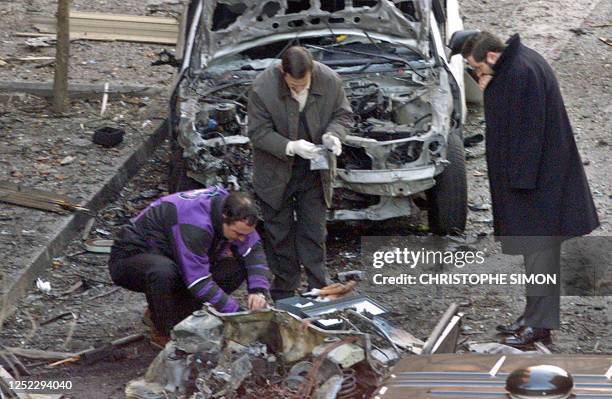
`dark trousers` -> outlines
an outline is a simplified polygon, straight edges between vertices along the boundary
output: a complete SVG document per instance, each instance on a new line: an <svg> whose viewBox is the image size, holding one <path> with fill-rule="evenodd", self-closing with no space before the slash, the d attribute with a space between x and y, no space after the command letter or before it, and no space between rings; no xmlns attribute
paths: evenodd
<svg viewBox="0 0 612 399"><path fill-rule="evenodd" d="M526 304L523 316L525 325L537 328L556 329L560 328L560 286L561 282L560 269L560 264L561 244L556 244L529 254L524 254L525 267L527 275L536 274L556 274L557 278L557 285L526 285Z"/></svg>
<svg viewBox="0 0 612 399"><path fill-rule="evenodd" d="M163 255L142 253L126 257L122 257L120 253L114 247L109 262L109 269L111 277L114 283L129 290L144 293L151 313L151 318L155 326L162 334L169 335L173 327L196 310L202 309L202 302L193 296L187 288L183 279L178 265L171 259ZM224 258L210 266L213 279L225 293L229 294L236 290L247 279L246 270L237 258Z"/></svg>
<svg viewBox="0 0 612 399"><path fill-rule="evenodd" d="M326 207L323 196L320 172L307 170L307 163L302 163L293 169L293 174L285 193L283 203L280 209L275 209L260 201L264 224L263 240L268 264L275 277L270 292L273 299L280 299L294 295L294 291L299 287L301 274L300 264L304 266L309 288L320 288L327 285L327 275L325 266L326 254L325 242L326 238Z"/></svg>

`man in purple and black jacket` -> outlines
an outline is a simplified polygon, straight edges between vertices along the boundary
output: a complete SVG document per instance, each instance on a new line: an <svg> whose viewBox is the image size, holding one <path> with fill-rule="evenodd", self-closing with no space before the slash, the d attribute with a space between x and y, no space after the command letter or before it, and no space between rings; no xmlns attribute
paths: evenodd
<svg viewBox="0 0 612 399"><path fill-rule="evenodd" d="M118 285L133 291L145 293L153 323L152 340L160 344L167 342L171 328L206 302L222 313L241 311L238 301L230 295L246 280L248 288L247 306L251 310L266 307L266 294L269 289L269 271L260 238L255 229L258 218L257 209L253 201L243 193L235 192L230 193L221 187L212 187L205 189L176 193L161 198L152 203L120 231L112 249L109 262L109 268L112 280Z"/></svg>

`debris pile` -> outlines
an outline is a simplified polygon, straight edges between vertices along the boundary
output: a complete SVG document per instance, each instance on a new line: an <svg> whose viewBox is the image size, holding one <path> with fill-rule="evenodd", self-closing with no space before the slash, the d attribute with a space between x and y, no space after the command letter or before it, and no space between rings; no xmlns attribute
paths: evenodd
<svg viewBox="0 0 612 399"><path fill-rule="evenodd" d="M390 326L350 309L342 310L325 316L343 319L342 329L326 330L283 310L269 309L253 312L222 314L209 307L194 313L175 327L172 332L172 339L151 364L144 378L133 380L126 388L126 397L133 399L179 398L204 399L221 397L228 398L353 398L368 397L376 388L392 364L409 348L411 353L418 353L418 341L405 331L389 331ZM412 339L409 345L405 344L408 336ZM403 342L401 349L397 344Z"/></svg>

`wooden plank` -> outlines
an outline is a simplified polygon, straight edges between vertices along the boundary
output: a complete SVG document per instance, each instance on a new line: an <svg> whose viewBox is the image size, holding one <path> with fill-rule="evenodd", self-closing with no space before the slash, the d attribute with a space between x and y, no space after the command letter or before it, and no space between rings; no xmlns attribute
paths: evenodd
<svg viewBox="0 0 612 399"><path fill-rule="evenodd" d="M8 60L13 61L25 61L23 62L30 61L44 61L55 60L55 57L51 57L41 56L39 57L32 56L28 57L24 57L8 58Z"/></svg>
<svg viewBox="0 0 612 399"><path fill-rule="evenodd" d="M31 198L11 192L0 190L0 202L4 202L12 204L17 205L33 208L55 212L60 213L66 213L66 210L62 209L59 205L46 201L41 200L36 198Z"/></svg>
<svg viewBox="0 0 612 399"><path fill-rule="evenodd" d="M95 24L73 23L71 26L71 32L89 32L112 33L129 32L130 34L146 36L173 37L178 35L178 26L171 27L154 25L142 25L142 26L122 24ZM56 28L50 25L42 24L41 27L49 26L51 30Z"/></svg>
<svg viewBox="0 0 612 399"><path fill-rule="evenodd" d="M10 81L0 81L0 92L24 92L43 97L52 97L52 83L48 82L32 82ZM153 87L133 85L125 85L123 86L115 85L109 87L109 91L110 97L129 96L153 96L162 94L166 90L159 87ZM69 84L69 93L72 98L81 98L85 97L94 98L99 98L103 92L103 84Z"/></svg>
<svg viewBox="0 0 612 399"><path fill-rule="evenodd" d="M28 200L21 198L16 198L13 196L0 194L0 202L3 202L15 205L42 210L54 212L60 214L66 214L67 211L56 205L34 200Z"/></svg>
<svg viewBox="0 0 612 399"><path fill-rule="evenodd" d="M110 34L73 34L71 31L70 40L82 40L105 41L118 41L133 42L157 44L169 44L173 45L176 44L177 39L158 37L128 36L117 36ZM13 35L23 37L50 37L55 40L55 36L54 34L31 32L18 32Z"/></svg>
<svg viewBox="0 0 612 399"><path fill-rule="evenodd" d="M4 367L11 370L15 373L20 376L30 376L31 374L24 364L13 354L7 351L3 345L0 345L0 349L2 350L2 356L0 356L0 364Z"/></svg>
<svg viewBox="0 0 612 399"><path fill-rule="evenodd" d="M166 44L176 44L179 32L179 23L174 19L170 18L97 13L83 12L74 12L70 12L70 40L81 39L104 41L121 41ZM56 18L44 16L33 16L31 20L36 29L46 36L50 33L56 33ZM39 36L20 32L16 36Z"/></svg>
<svg viewBox="0 0 612 399"><path fill-rule="evenodd" d="M55 48L56 61L54 64L54 80L52 104L53 111L58 114L67 112L69 108L68 83L68 76L70 49L70 25L69 20L70 4L70 0L58 0L57 13L56 12L57 22L57 42Z"/></svg>
<svg viewBox="0 0 612 399"><path fill-rule="evenodd" d="M461 316L453 316L451 320L448 324L443 332L434 345L431 351L432 354L449 353L455 353L457 344L458 338L460 334L460 328Z"/></svg>
<svg viewBox="0 0 612 399"><path fill-rule="evenodd" d="M124 29L138 31L153 31L166 32L178 34L179 28L177 24L173 25L163 25L142 23L109 21L93 20L74 20L70 20L71 31L82 31L95 28L100 29L106 28L112 32L112 29ZM32 23L36 29L44 31L55 31L56 27L55 21L45 18L44 20L32 19Z"/></svg>
<svg viewBox="0 0 612 399"><path fill-rule="evenodd" d="M83 12L73 12L70 13L71 24L73 20L77 22L85 20L108 22L137 23L152 25L161 25L178 26L177 19L161 17L139 16L120 14L89 13ZM34 14L36 15L31 15L30 20L39 23L47 23L56 22L54 17Z"/></svg>
<svg viewBox="0 0 612 399"><path fill-rule="evenodd" d="M451 322L453 317L457 313L458 305L453 302L447 309L434 328L430 334L428 338L423 347L422 352L423 355L431 353L435 344L441 336L449 323Z"/></svg>
<svg viewBox="0 0 612 399"><path fill-rule="evenodd" d="M144 339L144 334L133 334L128 336L115 340L97 347L86 349L75 354L75 356L68 358L50 364L47 366L52 367L77 362L83 359L87 359L90 361L94 361L107 356L109 352L114 348L123 346Z"/></svg>
<svg viewBox="0 0 612 399"><path fill-rule="evenodd" d="M38 360L59 360L69 358L75 356L76 353L68 352L64 352L50 351L35 349L29 349L13 347L6 347L7 351L21 357Z"/></svg>
<svg viewBox="0 0 612 399"><path fill-rule="evenodd" d="M0 181L0 201L23 206L56 212L62 214L66 213L67 207L73 208L74 201L67 197L53 192L40 190L5 181Z"/></svg>
<svg viewBox="0 0 612 399"><path fill-rule="evenodd" d="M87 35L91 34L108 35L112 37L128 36L141 37L165 38L176 40L178 36L178 32L165 32L159 31L154 28L150 29L134 29L123 27L106 27L102 26L98 27L94 26L93 27L85 26L70 26L70 35ZM35 25L35 27L39 32L55 34L56 30L54 26L48 28L42 25Z"/></svg>
<svg viewBox="0 0 612 399"><path fill-rule="evenodd" d="M19 37L47 37L51 40L56 40L56 35L54 34L35 32L17 32L12 35ZM97 38L93 37L89 38L84 38L78 35L70 34L70 40L81 40L85 39L95 41L116 41L116 39L107 37L101 38Z"/></svg>
<svg viewBox="0 0 612 399"><path fill-rule="evenodd" d="M110 14L106 13L84 12L70 11L70 18L81 19L91 19L108 20L132 22L139 22L157 24L179 25L175 18L147 16L143 16L124 14Z"/></svg>
<svg viewBox="0 0 612 399"><path fill-rule="evenodd" d="M8 181L0 181L0 190L10 191L18 193L24 193L24 194L41 198L49 198L62 201L66 201L70 202L71 200L69 197L53 192L42 190L24 186L20 184L13 183Z"/></svg>

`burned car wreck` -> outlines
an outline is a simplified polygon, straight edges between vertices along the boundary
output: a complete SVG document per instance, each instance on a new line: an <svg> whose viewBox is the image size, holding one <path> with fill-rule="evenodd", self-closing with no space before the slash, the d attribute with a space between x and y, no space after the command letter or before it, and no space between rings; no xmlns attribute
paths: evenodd
<svg viewBox="0 0 612 399"><path fill-rule="evenodd" d="M173 158L170 182L173 191L218 184L248 187L251 180L251 155L247 129L247 101L250 84L261 71L277 62L284 49L295 43L310 49L315 60L332 68L341 75L354 115L353 127L343 144L343 153L337 160L337 174L333 204L327 220L380 220L411 215L415 210L415 204L428 210L431 231L442 234L462 231L465 225L467 196L462 135L462 126L465 114L462 65L459 59L449 63L445 55L444 38L462 26L455 0L371 1L278 0L274 1L230 0L204 1L191 1L184 21L182 41L176 54L182 55L182 64L170 105Z"/></svg>

